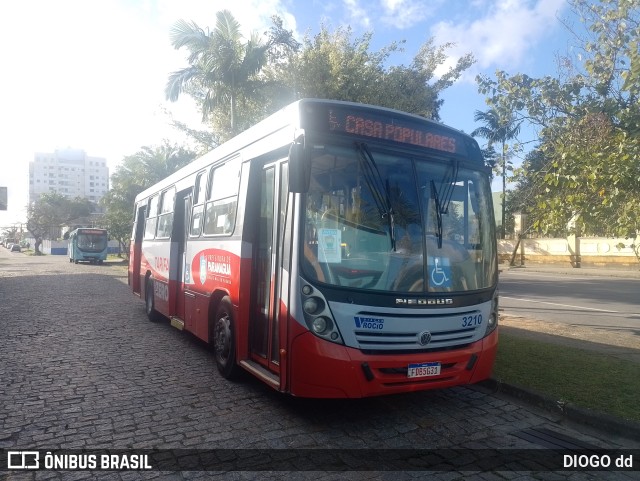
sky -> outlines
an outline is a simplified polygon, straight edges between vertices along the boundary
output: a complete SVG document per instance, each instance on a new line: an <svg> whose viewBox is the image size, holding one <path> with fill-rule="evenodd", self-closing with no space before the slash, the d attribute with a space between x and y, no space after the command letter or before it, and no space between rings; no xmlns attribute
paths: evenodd
<svg viewBox="0 0 640 481"><path fill-rule="evenodd" d="M451 65L461 55L471 51L477 61L457 83L442 93L441 121L469 133L479 125L473 121L474 111L487 109L474 78L480 73L493 77L496 70L533 76L556 75L555 56L566 52L572 42L561 20L571 18L566 0L236 0L232 2L220 0L25 0L0 3L0 59L3 68L0 77L0 185L9 187L9 211L0 212L0 229L26 220L25 207L28 201L28 165L36 152L51 152L64 148L82 149L90 156L106 158L112 174L123 157L136 153L143 146L158 146L165 139L182 145L187 139L170 126L170 116L202 130L196 105L185 95L174 104L165 100L164 89L169 73L188 66L185 50L176 50L170 45L169 32L176 20L193 21L201 27L214 27L216 11L228 9L238 20L246 37L253 31L266 32L274 15L279 15L298 39L315 35L323 24L332 29L349 24L355 35L373 32L372 50L378 50L395 41L405 40L404 51L389 58L389 65L409 65L422 44L433 37L437 46L451 41L456 45L447 51Z"/></svg>

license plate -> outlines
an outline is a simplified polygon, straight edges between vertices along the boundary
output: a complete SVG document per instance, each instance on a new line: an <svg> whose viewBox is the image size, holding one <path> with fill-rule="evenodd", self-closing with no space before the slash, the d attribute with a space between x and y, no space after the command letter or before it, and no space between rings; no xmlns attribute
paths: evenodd
<svg viewBox="0 0 640 481"><path fill-rule="evenodd" d="M440 375L441 368L441 364L438 362L428 362L430 363L410 364L408 365L408 369L407 378L414 378L434 376Z"/></svg>

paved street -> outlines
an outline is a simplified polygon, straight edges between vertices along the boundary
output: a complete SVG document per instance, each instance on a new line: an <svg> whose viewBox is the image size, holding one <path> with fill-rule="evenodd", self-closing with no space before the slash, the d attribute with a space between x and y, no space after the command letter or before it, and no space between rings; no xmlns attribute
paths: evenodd
<svg viewBox="0 0 640 481"><path fill-rule="evenodd" d="M637 293L640 288L640 277L637 270L619 271L610 270L558 268L532 265L526 268L503 268L500 277L500 295L501 307L511 315L581 326L589 326L606 331L625 333L630 337L636 336L640 329L640 300Z"/></svg>
<svg viewBox="0 0 640 481"><path fill-rule="evenodd" d="M311 471L162 472L100 471L0 471L0 479L174 479L311 479L315 480L356 479L374 480L399 479L551 480L640 479L640 472L524 471L525 465L510 464L488 473L463 472L463 465L478 466L489 449L537 449L547 446L535 433L563 439L607 449L640 448L640 442L566 423L561 417L477 388L463 388L351 401L302 400L279 395L252 378L233 384L219 377L212 355L202 343L164 323L149 323L144 315L143 302L130 293L123 266L70 265L65 257L32 257L0 249L0 450L112 449L257 450L261 453L300 453L312 448L331 449L329 455L337 456L349 449L408 450L456 449L457 456L464 452L467 461L453 460L453 468L437 472L406 471L400 472L360 471L351 472Z"/></svg>

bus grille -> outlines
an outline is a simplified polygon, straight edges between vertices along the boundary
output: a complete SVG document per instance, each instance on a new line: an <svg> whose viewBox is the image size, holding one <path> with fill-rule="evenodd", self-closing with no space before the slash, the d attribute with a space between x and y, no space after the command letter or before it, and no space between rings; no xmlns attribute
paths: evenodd
<svg viewBox="0 0 640 481"><path fill-rule="evenodd" d="M467 343L469 344L464 344L444 347L432 348L412 349L409 351L413 354L429 353L440 352L452 351L469 347L472 343ZM390 349L361 349L361 352L366 355L398 355L407 354L408 349Z"/></svg>
<svg viewBox="0 0 640 481"><path fill-rule="evenodd" d="M429 329L424 329L424 322L421 327L413 329L377 332L369 330L355 329L354 334L360 350L372 351L424 351L445 350L449 348L469 344L479 339L478 330L487 328L484 324L465 328L438 330L429 330L431 337L430 341L425 345L420 343L420 334ZM457 315L455 323L459 322L460 317ZM424 317L420 317L423 322Z"/></svg>

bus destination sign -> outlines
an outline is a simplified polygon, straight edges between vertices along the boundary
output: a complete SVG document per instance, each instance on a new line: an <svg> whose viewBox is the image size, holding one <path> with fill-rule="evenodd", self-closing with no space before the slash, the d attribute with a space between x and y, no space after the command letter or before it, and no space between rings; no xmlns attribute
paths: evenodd
<svg viewBox="0 0 640 481"><path fill-rule="evenodd" d="M330 131L339 132L392 141L414 145L451 153L464 153L465 147L459 144L454 136L448 135L419 122L412 122L388 116L383 116L360 110L339 109L331 108L328 112L328 127Z"/></svg>

